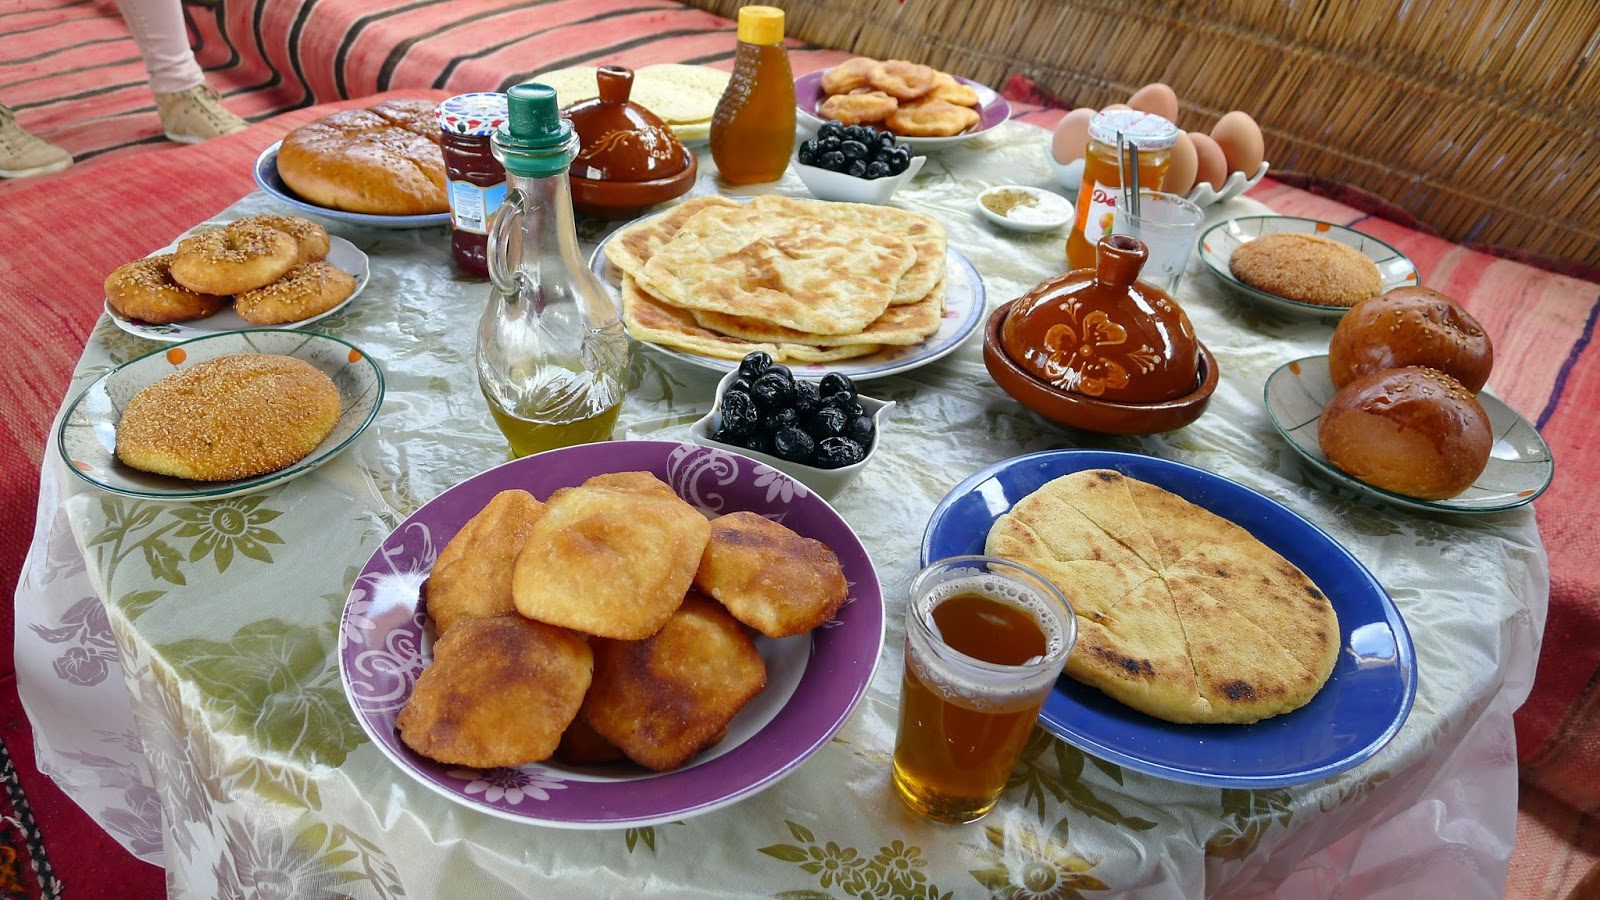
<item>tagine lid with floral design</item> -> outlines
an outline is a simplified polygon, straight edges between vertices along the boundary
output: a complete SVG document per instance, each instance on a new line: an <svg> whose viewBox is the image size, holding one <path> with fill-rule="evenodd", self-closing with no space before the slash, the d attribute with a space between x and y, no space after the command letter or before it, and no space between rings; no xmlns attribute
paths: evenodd
<svg viewBox="0 0 1600 900"><path fill-rule="evenodd" d="M650 181L680 175L690 164L691 157L663 120L645 107L630 101L633 79L633 70L619 66L604 66L597 71L598 97L569 106L563 112L570 120L579 137L580 149L570 168L572 177L597 181L620 182Z"/></svg>
<svg viewBox="0 0 1600 900"><path fill-rule="evenodd" d="M1001 328L1000 343L1005 354L1032 377L1059 389L1099 399L1128 403L1159 403L1194 392L1199 376L1199 343L1188 317L1168 293L1136 279L1148 255L1143 243L1131 237L1115 235L1102 238L1097 248L1097 268L1075 270L1043 282L1014 302Z"/></svg>

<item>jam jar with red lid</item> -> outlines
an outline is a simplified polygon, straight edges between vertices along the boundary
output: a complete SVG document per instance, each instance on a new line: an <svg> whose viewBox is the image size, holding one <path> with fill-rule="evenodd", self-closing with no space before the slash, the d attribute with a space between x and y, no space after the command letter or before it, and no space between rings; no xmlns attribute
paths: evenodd
<svg viewBox="0 0 1600 900"><path fill-rule="evenodd" d="M439 104L438 118L441 134L440 142L446 170L452 229L452 253L456 264L464 273L487 278L487 240L496 214L506 194L506 175L503 166L491 153L490 137L507 120L507 99L505 94L496 92L473 92L452 97Z"/></svg>

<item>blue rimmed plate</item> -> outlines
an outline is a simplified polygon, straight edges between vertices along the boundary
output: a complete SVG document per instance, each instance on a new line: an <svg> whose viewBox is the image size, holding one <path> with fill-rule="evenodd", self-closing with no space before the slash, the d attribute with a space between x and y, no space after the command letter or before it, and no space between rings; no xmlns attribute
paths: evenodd
<svg viewBox="0 0 1600 900"><path fill-rule="evenodd" d="M278 200L300 211L336 221L368 227L391 229L408 229L449 225L451 220L448 212L418 215L381 215L350 212L316 205L301 198L284 182L276 165L281 141L268 146L258 157L253 168L254 180L261 189Z"/></svg>
<svg viewBox="0 0 1600 900"><path fill-rule="evenodd" d="M130 361L101 376L72 401L57 433L60 457L75 474L96 488L126 496L174 501L219 499L251 493L292 480L322 465L348 447L375 418L384 394L384 378L376 362L355 346L322 334L283 329L263 329L214 335L171 345ZM166 376L211 358L237 353L258 353L290 356L308 362L329 376L339 392L341 413L332 431L311 454L284 469L247 479L222 482L196 482L140 471L124 465L115 456L116 430L122 411L135 394Z"/></svg>
<svg viewBox="0 0 1600 900"><path fill-rule="evenodd" d="M1167 490L1239 525L1301 569L1329 599L1340 621L1341 652L1327 683L1308 704L1292 712L1247 725L1179 725L1147 716L1063 675L1041 711L1041 726L1088 753L1140 772L1191 784L1254 789L1308 783L1343 772L1371 757L1394 737L1410 712L1417 688L1414 647L1400 614L1379 583L1349 552L1321 530L1281 505L1241 485L1201 469L1153 457L1109 451L1059 450L1024 455L992 465L961 482L936 507L923 538L922 562L983 551L987 534L996 520L1022 499L1055 478L1087 469L1110 468Z"/></svg>
<svg viewBox="0 0 1600 900"><path fill-rule="evenodd" d="M1286 232L1306 233L1335 240L1357 249L1377 265L1382 281L1382 291L1420 284L1420 276L1414 263L1396 248L1374 237L1344 226L1312 219L1275 215L1232 218L1216 224L1203 233L1200 240L1200 255L1203 262L1232 293L1246 300L1268 308L1302 317L1336 320L1343 316L1349 307L1331 307L1297 301L1255 288L1239 280L1232 274L1229 262L1234 251L1243 244L1267 234Z"/></svg>
<svg viewBox="0 0 1600 900"><path fill-rule="evenodd" d="M1287 362L1269 377L1264 388L1264 402L1273 424L1303 462L1312 482L1333 492L1369 502L1374 500L1418 511L1452 513L1489 513L1507 510L1532 502L1548 488L1553 478L1553 456L1534 425L1502 401L1485 391L1476 396L1488 417L1494 439L1487 466L1477 480L1459 496L1441 500L1426 500L1394 493L1365 483L1333 466L1321 449L1317 427L1322 412L1336 392L1325 354Z"/></svg>
<svg viewBox="0 0 1600 900"><path fill-rule="evenodd" d="M946 247L945 308L939 330L921 342L905 346L889 346L874 354L837 362L817 364L787 363L795 373L814 378L834 372L861 381L903 373L931 363L955 351L981 325L985 312L985 290L981 277L968 259L953 247ZM590 259L590 267L605 285L620 310L620 285L622 273L605 255L605 247L617 232L613 231L596 249ZM720 372L732 371L738 367L738 361L687 352L646 341L640 341L656 351L698 366Z"/></svg>

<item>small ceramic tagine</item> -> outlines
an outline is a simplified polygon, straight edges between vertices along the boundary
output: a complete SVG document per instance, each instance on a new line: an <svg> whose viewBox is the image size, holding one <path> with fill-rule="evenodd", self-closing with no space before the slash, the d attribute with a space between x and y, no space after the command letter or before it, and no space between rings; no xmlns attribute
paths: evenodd
<svg viewBox="0 0 1600 900"><path fill-rule="evenodd" d="M1169 430L1189 424L1202 413L1219 378L1215 360L1197 339L1187 315L1167 293L1136 278L1148 255L1143 243L1127 236L1107 236L1098 243L1096 268L1076 270L1048 280L990 314L984 351L987 368L1000 386L1025 406L1058 423L1105 433L1142 434Z"/></svg>
<svg viewBox="0 0 1600 900"><path fill-rule="evenodd" d="M699 169L695 155L684 147L663 120L649 110L629 100L633 78L631 69L608 65L597 70L599 97L572 105L563 110L579 136L579 150L569 172L574 206L578 212L599 218L616 219L635 217L651 206L671 200L691 190Z"/></svg>

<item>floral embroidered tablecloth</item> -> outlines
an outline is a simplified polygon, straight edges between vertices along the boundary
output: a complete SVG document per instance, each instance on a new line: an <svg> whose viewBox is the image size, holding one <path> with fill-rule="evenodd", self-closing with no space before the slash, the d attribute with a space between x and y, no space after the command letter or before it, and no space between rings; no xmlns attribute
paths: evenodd
<svg viewBox="0 0 1600 900"><path fill-rule="evenodd" d="M35 540L17 595L18 683L36 730L40 765L136 855L166 865L175 896L394 897L623 894L898 897L1071 896L1109 890L1154 897L1253 892L1469 896L1499 896L1513 837L1516 779L1510 715L1531 685L1549 580L1531 509L1468 520L1435 519L1364 506L1309 485L1261 407L1262 382L1283 361L1325 350L1328 326L1273 318L1237 304L1194 262L1179 295L1225 375L1207 415L1186 430L1147 438L1106 438L1055 430L1001 394L984 371L977 337L940 363L870 384L871 394L898 402L879 459L835 504L862 536L881 573L891 627L870 696L836 739L780 784L736 806L670 825L593 834L521 827L455 806L400 774L363 737L342 694L335 662L336 624L354 574L389 529L441 490L505 459L505 448L472 381L473 336L487 286L452 273L444 230L381 231L329 226L371 255L372 281L358 301L314 327L360 346L384 367L389 393L373 428L345 454L307 477L245 498L172 505L102 495L78 481L47 452ZM981 466L1022 453L1068 445L1135 450L1202 466L1262 491L1335 535L1376 573L1405 615L1417 647L1420 691L1406 728L1374 760L1329 781L1293 789L1242 791L1185 786L1122 770L1036 732L997 811L975 826L935 827L902 809L887 783L899 688L903 603L927 515L951 486ZM981 188L1012 181L1049 185L1042 131L1017 125L933 158L899 200L937 216L983 275L992 307L1061 269L1062 236L1000 233L977 216L972 199ZM617 437L682 437L709 405L717 376L637 347ZM102 321L84 351L70 395L115 365L157 348ZM563 784L506 776L473 784L488 797L535 804ZM274 209L259 193L218 214L220 219ZM1260 204L1238 199L1210 216L1261 212ZM698 192L715 190L708 159ZM592 244L606 229L590 222L583 237ZM776 189L804 195L791 175Z"/></svg>

